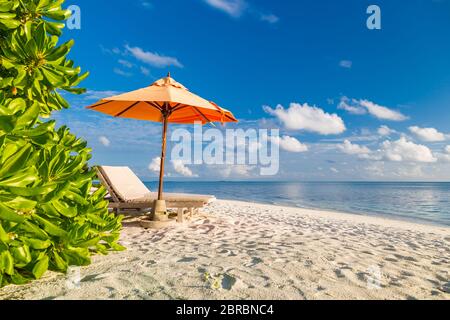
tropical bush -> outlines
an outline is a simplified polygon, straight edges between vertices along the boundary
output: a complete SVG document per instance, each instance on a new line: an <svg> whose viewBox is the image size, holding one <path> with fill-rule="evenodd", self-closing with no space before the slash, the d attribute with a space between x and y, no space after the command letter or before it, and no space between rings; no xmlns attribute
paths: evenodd
<svg viewBox="0 0 450 320"><path fill-rule="evenodd" d="M0 0L0 287L10 284L23 284L33 279L38 279L48 270L65 272L70 265L82 266L89 264L92 253L106 254L110 250L124 249L118 243L121 226L121 218L109 213L104 198L106 192L103 187L92 193L91 189L95 172L87 166L91 151L86 142L73 135L67 127L56 128L54 121L48 119L53 111L57 111L70 106L61 93L66 92L79 94L85 91L77 87L86 76L67 56L73 44L73 40L59 46L58 41L66 19L70 16L70 12L61 8L64 0Z"/></svg>

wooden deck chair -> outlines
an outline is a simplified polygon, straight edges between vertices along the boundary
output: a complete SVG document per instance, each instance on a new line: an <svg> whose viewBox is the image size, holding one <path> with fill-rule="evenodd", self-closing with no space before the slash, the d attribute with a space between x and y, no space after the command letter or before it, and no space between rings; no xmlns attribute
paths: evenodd
<svg viewBox="0 0 450 320"><path fill-rule="evenodd" d="M108 191L110 195L110 201L109 208L116 212L134 210L141 212L147 212L151 210L153 203L157 198L157 193L150 191L129 167L98 166L97 169L97 174L100 181ZM163 197L166 202L167 208L177 209L178 217L178 222L183 222L186 213L192 216L198 209L203 207L215 200L215 196L205 195L186 194L176 193L164 193Z"/></svg>

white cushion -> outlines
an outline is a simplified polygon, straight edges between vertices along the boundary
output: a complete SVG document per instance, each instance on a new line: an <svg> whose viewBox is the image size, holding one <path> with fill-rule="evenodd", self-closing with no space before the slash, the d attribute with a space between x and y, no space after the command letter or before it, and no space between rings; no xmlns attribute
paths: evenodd
<svg viewBox="0 0 450 320"><path fill-rule="evenodd" d="M122 167L102 166L101 168L108 182L115 192L122 200L126 202L130 201L144 197L150 193L150 191L143 183L134 173L129 167Z"/></svg>

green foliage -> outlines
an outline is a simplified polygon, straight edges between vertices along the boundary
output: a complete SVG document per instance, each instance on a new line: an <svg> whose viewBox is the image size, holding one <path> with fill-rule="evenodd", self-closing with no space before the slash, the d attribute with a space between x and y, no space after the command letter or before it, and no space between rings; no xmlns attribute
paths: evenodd
<svg viewBox="0 0 450 320"><path fill-rule="evenodd" d="M58 38L64 25L62 22L70 16L70 11L60 9L64 0L0 0L0 287L9 284L22 284L41 277L47 270L65 272L70 265L80 266L89 264L92 253L106 254L110 250L123 250L118 242L121 226L121 218L109 213L104 198L106 191L102 186L95 193L91 193L95 172L86 166L91 152L86 142L76 137L65 126L56 130L54 121L46 121L52 112L70 107L60 92L81 93L85 90L76 87L86 76L67 56L73 44L73 40L58 46Z"/></svg>

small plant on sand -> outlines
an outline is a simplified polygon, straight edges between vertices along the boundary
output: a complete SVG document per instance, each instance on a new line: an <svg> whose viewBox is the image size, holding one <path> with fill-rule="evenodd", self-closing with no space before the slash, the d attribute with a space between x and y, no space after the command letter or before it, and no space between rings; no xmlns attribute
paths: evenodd
<svg viewBox="0 0 450 320"><path fill-rule="evenodd" d="M221 277L216 275L212 275L208 272L205 272L203 275L203 279L208 285L211 289L217 290L221 288Z"/></svg>
<svg viewBox="0 0 450 320"><path fill-rule="evenodd" d="M204 282L206 282L211 289L216 290L223 289L227 290L231 290L236 284L237 283L237 279L233 276L229 274L225 273L220 273L212 274L208 272L204 272L203 277L202 277Z"/></svg>
<svg viewBox="0 0 450 320"><path fill-rule="evenodd" d="M103 187L92 193L91 189L95 173L86 165L91 155L86 142L71 134L67 127L55 128L55 122L47 120L52 112L70 107L60 92L83 93L84 89L76 88L86 76L67 56L74 41L58 45L58 39L65 22L71 12L60 8L64 0L0 0L0 287L10 284L23 284L33 279L39 279L48 269L65 273L70 265L80 266L89 264L92 253L106 254L109 250L124 249L117 243L121 226L121 218L109 213L104 198L106 192Z"/></svg>

